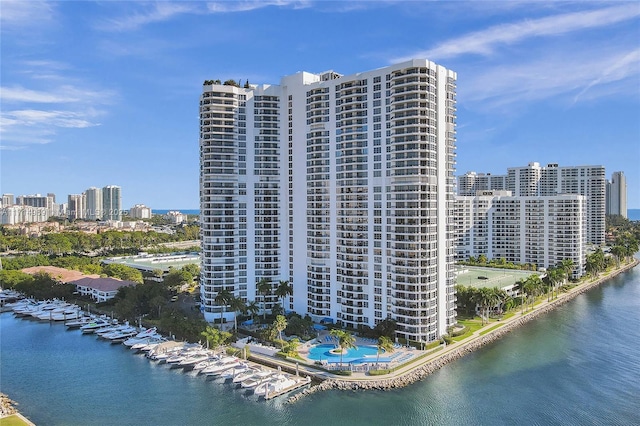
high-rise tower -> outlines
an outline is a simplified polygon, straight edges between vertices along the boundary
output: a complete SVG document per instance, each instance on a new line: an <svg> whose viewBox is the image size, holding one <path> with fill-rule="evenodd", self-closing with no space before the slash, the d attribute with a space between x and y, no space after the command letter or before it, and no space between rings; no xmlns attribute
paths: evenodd
<svg viewBox="0 0 640 426"><path fill-rule="evenodd" d="M284 309L310 315L316 320L332 321L355 328L375 325L388 318L398 322L397 336L427 342L440 338L455 321L454 271L453 198L455 157L456 73L427 60L413 60L383 68L346 76L330 71L318 74L302 72L282 78L280 85L241 87L206 81L200 100L200 182L202 249L201 291L207 320L219 317L222 308L215 303L215 296L224 289L247 301L255 300L269 310L279 302L273 291L282 280L293 284L293 295L285 300ZM268 283L267 290L258 292L258 282ZM225 308L228 319L234 315Z"/></svg>

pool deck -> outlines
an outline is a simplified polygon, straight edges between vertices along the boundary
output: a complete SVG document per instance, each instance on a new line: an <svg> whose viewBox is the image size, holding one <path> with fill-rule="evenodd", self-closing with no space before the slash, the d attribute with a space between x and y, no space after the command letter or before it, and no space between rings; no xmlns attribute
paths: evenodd
<svg viewBox="0 0 640 426"><path fill-rule="evenodd" d="M427 351L403 348L396 350L402 354L412 354L411 358L398 365L390 366L396 368L391 373L380 376L370 376L367 370L358 368L353 369L350 376L339 376L327 370L303 363L292 364L291 362L280 359L255 355L257 359L264 358L269 363L281 365L283 369L299 369L300 373L324 382L321 386L314 386L319 390L332 389L391 389L405 386L430 374L448 363L457 359L499 338L525 323L558 307L571 300L580 294L638 265L640 261L635 260L623 265L618 269L606 272L593 279L586 280L550 301L545 299L536 304L533 310L523 313L518 311L511 317L502 321L489 323L476 331L469 337L461 341ZM315 345L318 341L315 339L304 344L300 349L300 355L305 358L311 345ZM355 344L372 344L358 339ZM320 341L325 344L323 336L329 333L322 332Z"/></svg>

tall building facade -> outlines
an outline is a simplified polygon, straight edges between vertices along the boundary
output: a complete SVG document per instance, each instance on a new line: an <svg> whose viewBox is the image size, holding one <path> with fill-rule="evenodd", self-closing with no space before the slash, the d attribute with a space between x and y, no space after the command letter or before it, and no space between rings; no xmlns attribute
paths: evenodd
<svg viewBox="0 0 640 426"><path fill-rule="evenodd" d="M152 209L142 204L137 204L130 208L129 210L129 214L132 218L141 219L150 219L152 216Z"/></svg>
<svg viewBox="0 0 640 426"><path fill-rule="evenodd" d="M346 76L330 71L319 74L302 72L283 78L279 84L243 88L205 83L200 100L200 179L202 250L201 291L206 319L214 320L222 308L214 302L216 294L225 288L245 300L258 300L269 310L279 301L272 291L258 294L257 283L265 279L273 291L280 281L287 280L293 285L293 296L286 300L284 309L352 327L373 326L387 318L397 321L397 336L419 341L438 340L455 321L453 204L455 152L456 73L426 60L413 60L393 66Z"/></svg>
<svg viewBox="0 0 640 426"><path fill-rule="evenodd" d="M507 175L497 175L478 173L472 171L457 177L457 195L464 196L474 196L478 191L501 190L506 190L506 183Z"/></svg>
<svg viewBox="0 0 640 426"><path fill-rule="evenodd" d="M494 190L505 189L511 192L513 196L551 196L565 194L575 194L585 196L587 201L587 242L598 245L605 243L606 186L605 171L604 166L559 166L553 163L543 166L536 162L531 162L527 166L508 168L507 173L504 177L504 187L499 188L499 179L495 181L495 187L487 187L474 171L458 177L458 195L475 196L477 190Z"/></svg>
<svg viewBox="0 0 640 426"><path fill-rule="evenodd" d="M67 215L69 220L86 219L86 197L84 193L80 194L72 194L68 195Z"/></svg>
<svg viewBox="0 0 640 426"><path fill-rule="evenodd" d="M607 181L606 188L606 215L620 215L627 219L627 187L626 178L623 171L614 172L610 181Z"/></svg>
<svg viewBox="0 0 640 426"><path fill-rule="evenodd" d="M90 187L85 191L86 199L86 218L89 220L99 220L103 219L104 214L103 199L103 192L100 188L94 187Z"/></svg>
<svg viewBox="0 0 640 426"><path fill-rule="evenodd" d="M103 209L102 220L109 220L120 221L122 218L122 210L121 187L113 185L102 187L102 207Z"/></svg>
<svg viewBox="0 0 640 426"><path fill-rule="evenodd" d="M584 274L586 261L587 223L587 204L585 196L574 194L547 196L512 196L510 191L478 191L477 196L456 196L455 220L457 229L456 260L465 260L483 255L490 259L504 259L508 262L519 264L529 263L541 267L548 268L557 264L566 259L572 260L575 267L573 274L576 278Z"/></svg>
<svg viewBox="0 0 640 426"><path fill-rule="evenodd" d="M2 207L10 207L14 205L14 194L8 193L6 193L2 195Z"/></svg>

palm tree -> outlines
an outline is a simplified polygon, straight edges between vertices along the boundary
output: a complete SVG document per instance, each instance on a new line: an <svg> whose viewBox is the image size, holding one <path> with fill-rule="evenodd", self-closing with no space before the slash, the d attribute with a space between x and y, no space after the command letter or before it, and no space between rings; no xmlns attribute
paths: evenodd
<svg viewBox="0 0 640 426"><path fill-rule="evenodd" d="M575 266L575 265L572 259L563 259L558 266L563 271L567 281L568 281L570 277Z"/></svg>
<svg viewBox="0 0 640 426"><path fill-rule="evenodd" d="M275 291L275 295L281 298L282 300L282 307L285 312L286 312L284 301L285 297L293 294L293 288L289 281L285 281L281 280L278 286Z"/></svg>
<svg viewBox="0 0 640 426"><path fill-rule="evenodd" d="M215 303L221 307L221 319L220 323L222 328L223 319L223 315L226 307L234 296L230 291L223 288L223 289L218 292L214 299Z"/></svg>
<svg viewBox="0 0 640 426"><path fill-rule="evenodd" d="M392 341L386 336L380 336L377 343L377 352L376 367L378 366L379 360L379 356L381 352L393 352L394 349Z"/></svg>
<svg viewBox="0 0 640 426"><path fill-rule="evenodd" d="M343 355L344 351L351 348L355 348L355 343L356 339L352 334L344 330L334 329L329 333L338 339L338 344L340 351L340 365L342 368L342 363Z"/></svg>
<svg viewBox="0 0 640 426"><path fill-rule="evenodd" d="M282 344L283 344L282 333L286 328L288 324L287 323L286 317L282 315L277 315L275 320L273 324L275 329L278 331L279 339Z"/></svg>
<svg viewBox="0 0 640 426"><path fill-rule="evenodd" d="M244 302L241 298L233 296L229 299L228 304L230 308L234 313L234 328L237 334L238 327L237 320L238 313L242 312L246 310L246 306Z"/></svg>
<svg viewBox="0 0 640 426"><path fill-rule="evenodd" d="M266 297L267 295L271 290L272 289L270 281L266 278L263 278L258 281L257 286L257 292L263 296L262 298L262 302L263 320L266 320Z"/></svg>
<svg viewBox="0 0 640 426"><path fill-rule="evenodd" d="M246 304L246 310L249 314L251 317L251 319L254 319L254 317L260 310L260 308L258 304L254 299Z"/></svg>
<svg viewBox="0 0 640 426"><path fill-rule="evenodd" d="M536 298L539 294L543 284L542 281L538 275L532 275L526 278L524 285L524 288L527 294L527 299L530 301L532 308Z"/></svg>

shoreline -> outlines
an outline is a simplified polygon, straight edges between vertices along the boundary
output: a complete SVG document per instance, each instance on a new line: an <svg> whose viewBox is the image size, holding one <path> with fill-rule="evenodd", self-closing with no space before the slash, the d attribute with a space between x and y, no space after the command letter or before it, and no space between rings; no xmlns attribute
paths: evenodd
<svg viewBox="0 0 640 426"><path fill-rule="evenodd" d="M0 420L8 418L15 416L19 418L25 424L30 426L34 426L36 425L19 412L16 407L18 404L14 401L9 398L6 394L0 392Z"/></svg>
<svg viewBox="0 0 640 426"><path fill-rule="evenodd" d="M622 265L617 269L595 279L581 284L562 294L550 302L544 301L542 306L535 307L532 311L512 317L505 321L498 327L480 335L485 330L495 327L495 323L488 324L474 333L467 341L459 342L449 345L442 350L412 364L408 364L386 378L366 376L357 379L332 377L315 386L311 387L288 398L287 403L293 403L305 396L321 391L333 389L340 390L389 390L401 388L407 386L425 378L446 365L497 340L519 327L547 313L572 300L579 295L619 275L632 269L640 264L640 260L635 258L627 264Z"/></svg>

